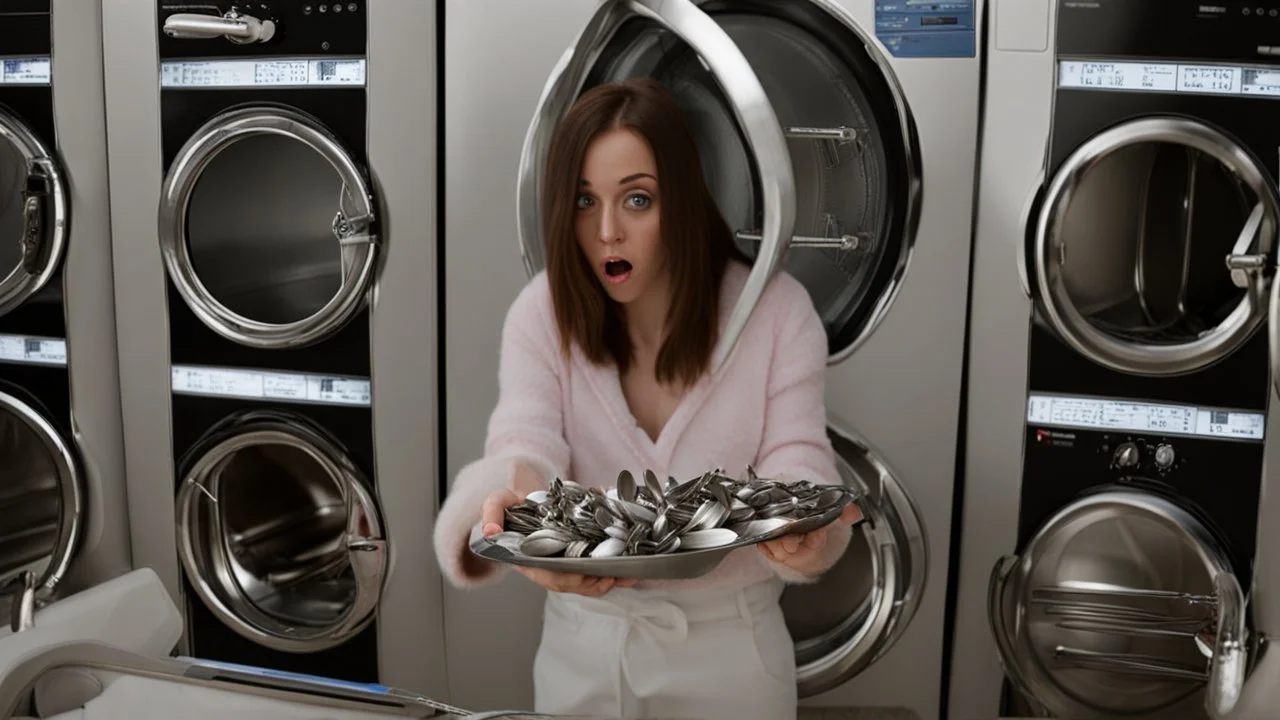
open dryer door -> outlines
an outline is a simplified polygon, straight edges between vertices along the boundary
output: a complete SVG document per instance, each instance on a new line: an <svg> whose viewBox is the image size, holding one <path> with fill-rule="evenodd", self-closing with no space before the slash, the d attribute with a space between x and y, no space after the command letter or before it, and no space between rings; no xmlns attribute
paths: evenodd
<svg viewBox="0 0 1280 720"><path fill-rule="evenodd" d="M51 150L17 117L0 106L0 315L8 313L40 291L56 273L65 251L69 208L66 185L60 165Z"/></svg>
<svg viewBox="0 0 1280 720"><path fill-rule="evenodd" d="M178 152L165 178L159 218L161 249L168 273L178 292L199 319L218 334L237 343L262 348L287 348L311 345L339 331L363 305L374 278L377 257L376 206L365 170L339 141L316 120L296 110L259 105L218 114L195 133Z"/></svg>
<svg viewBox="0 0 1280 720"><path fill-rule="evenodd" d="M25 589L38 604L51 599L78 550L84 523L84 492L78 458L74 448L51 421L50 415L25 393L13 388L0 388L0 457L4 457L4 469L0 477L0 608L18 600Z"/></svg>
<svg viewBox="0 0 1280 720"><path fill-rule="evenodd" d="M827 429L836 454L838 467L846 485L862 493L867 520L855 529L848 548L840 561L815 584L787 586L780 601L795 644L798 688L800 697L815 695L837 687L863 671L886 653L907 628L923 595L928 566L927 541L921 516L901 480L875 451L855 435L834 426Z"/></svg>
<svg viewBox="0 0 1280 720"><path fill-rule="evenodd" d="M1267 317L1267 283L1271 282L1280 227L1280 202L1272 178L1259 159L1229 135L1200 121L1173 116L1149 116L1122 122L1090 138L1070 155L1052 175L1029 222L1027 262L1041 319L1076 352L1106 368L1136 375L1165 376L1194 372L1222 360L1247 342Z"/></svg>
<svg viewBox="0 0 1280 720"><path fill-rule="evenodd" d="M188 579L197 596L221 622L240 635L266 647L294 653L316 652L342 644L363 630L373 620L390 567L389 547L382 513L364 477L333 438L302 416L274 411L250 411L230 416L195 445L181 464L184 479L177 498L178 551Z"/></svg>
<svg viewBox="0 0 1280 720"><path fill-rule="evenodd" d="M1246 624L1246 598L1225 551L1209 528L1198 517L1165 496L1116 485L1083 496L1054 515L1039 528L1020 555L1004 557L993 570L988 597L989 620L1007 677L1018 692L1047 717L1093 718L1198 716L1202 707L1213 717L1225 717L1238 701L1250 663L1250 634Z"/></svg>
<svg viewBox="0 0 1280 720"><path fill-rule="evenodd" d="M920 155L908 107L874 39L867 37L843 10L823 0L780 3L769 0L606 0L600 7L548 80L526 137L519 170L518 217L521 249L530 275L544 268L541 192L546 154L555 127L581 93L599 84L640 76L654 77L672 94L691 123L710 190L744 253L755 259L748 282L728 321L711 364L714 371L727 359L770 278L783 267L805 285L826 326L833 362L853 351L879 324L896 296L908 264L917 219L920 187Z"/></svg>

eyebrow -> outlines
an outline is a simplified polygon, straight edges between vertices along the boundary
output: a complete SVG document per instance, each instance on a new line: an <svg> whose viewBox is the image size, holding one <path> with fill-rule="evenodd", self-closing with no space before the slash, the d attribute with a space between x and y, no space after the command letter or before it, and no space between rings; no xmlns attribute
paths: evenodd
<svg viewBox="0 0 1280 720"><path fill-rule="evenodd" d="M627 176L621 179L618 184L621 185L646 177L651 179L656 182L657 178L653 175L645 172L641 172ZM580 180L580 186L590 186L590 182L584 178Z"/></svg>

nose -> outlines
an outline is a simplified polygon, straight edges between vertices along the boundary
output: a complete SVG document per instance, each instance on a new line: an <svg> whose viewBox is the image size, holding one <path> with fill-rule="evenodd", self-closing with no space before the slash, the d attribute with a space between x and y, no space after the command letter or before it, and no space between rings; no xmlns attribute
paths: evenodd
<svg viewBox="0 0 1280 720"><path fill-rule="evenodd" d="M615 244L622 241L622 229L620 219L617 210L607 206L601 211L599 227L599 240L606 245Z"/></svg>

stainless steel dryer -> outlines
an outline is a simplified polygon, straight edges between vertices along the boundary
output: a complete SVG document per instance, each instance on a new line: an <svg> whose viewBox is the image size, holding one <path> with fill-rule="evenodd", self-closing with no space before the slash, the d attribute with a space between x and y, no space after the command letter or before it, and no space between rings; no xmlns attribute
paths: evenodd
<svg viewBox="0 0 1280 720"><path fill-rule="evenodd" d="M1280 19L1253 6L1153 5L1136 0L1084 3L997 3L988 89L975 267L966 503L960 596L950 716L1029 715L1080 718L1221 718L1235 715L1260 644L1251 592L1264 547L1258 543L1260 506L1264 507L1264 453L1275 453L1266 323L1280 230L1275 123L1280 119L1280 62L1266 50Z"/></svg>
<svg viewBox="0 0 1280 720"><path fill-rule="evenodd" d="M974 4L807 0L785 3L749 0L560 2L466 0L447 4L445 16L446 170L445 260L446 464L449 478L481 453L487 418L495 403L499 337L504 313L529 275L543 268L537 188L552 128L580 93L594 84L637 75L655 76L674 93L694 125L709 183L743 250L756 259L752 280L716 358L723 358L771 274L784 267L807 287L828 329L831 357L827 383L831 433L846 482L869 490L877 522L866 524L841 563L816 585L789 588L782 601L794 639L803 703L849 718L874 708L893 717L937 718L941 691L945 596L969 241L965 218L971 206L978 83ZM542 593L518 576L488 590L445 592L451 690L457 703L478 707L523 706L532 702L530 666L538 640ZM920 452L921 438L939 451Z"/></svg>
<svg viewBox="0 0 1280 720"><path fill-rule="evenodd" d="M7 608L13 590L32 589L38 603L110 579L130 569L110 264L99 7L81 7L73 0L8 0L0 3L0 280L0 466L0 609Z"/></svg>
<svg viewBox="0 0 1280 720"><path fill-rule="evenodd" d="M162 0L114 8L131 23L106 48L112 69L113 152L122 156L120 178L140 177L141 193L117 196L122 213L150 212L150 228L116 257L122 301L139 311L120 332L133 338L126 373L140 397L127 411L130 451L141 459L131 494L139 546L181 602L187 619L183 650L194 656L364 682L383 681L428 689L437 681L431 648L439 645L433 570L406 564L392 608L386 608L397 521L414 558L428 553L432 449L415 435L434 421L431 323L421 310L434 302L433 286L416 277L432 271L432 208L419 195L434 180L430 154L402 151L432 125L431 46L418 47L434 27L432 7L374 11L370 2L193 3ZM387 282L379 275L388 243L387 206L397 204L405 230L396 262L407 265ZM386 162L393 193L385 197L371 168L375 150ZM376 31L385 59L381 76L369 69ZM374 377L390 395L380 417L375 409ZM368 85L375 76L384 84L377 100ZM147 303L160 303L163 313L151 315Z"/></svg>

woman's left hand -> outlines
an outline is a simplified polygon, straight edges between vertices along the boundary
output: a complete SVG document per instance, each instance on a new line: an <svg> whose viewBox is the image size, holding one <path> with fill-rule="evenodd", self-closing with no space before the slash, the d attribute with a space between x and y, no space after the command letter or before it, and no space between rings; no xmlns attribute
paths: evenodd
<svg viewBox="0 0 1280 720"><path fill-rule="evenodd" d="M791 534L769 541L757 544L757 548L767 558L805 575L816 575L826 570L822 549L826 546L830 529L836 523L850 525L862 518L861 508L855 503L847 506L839 517L833 524L805 534Z"/></svg>

